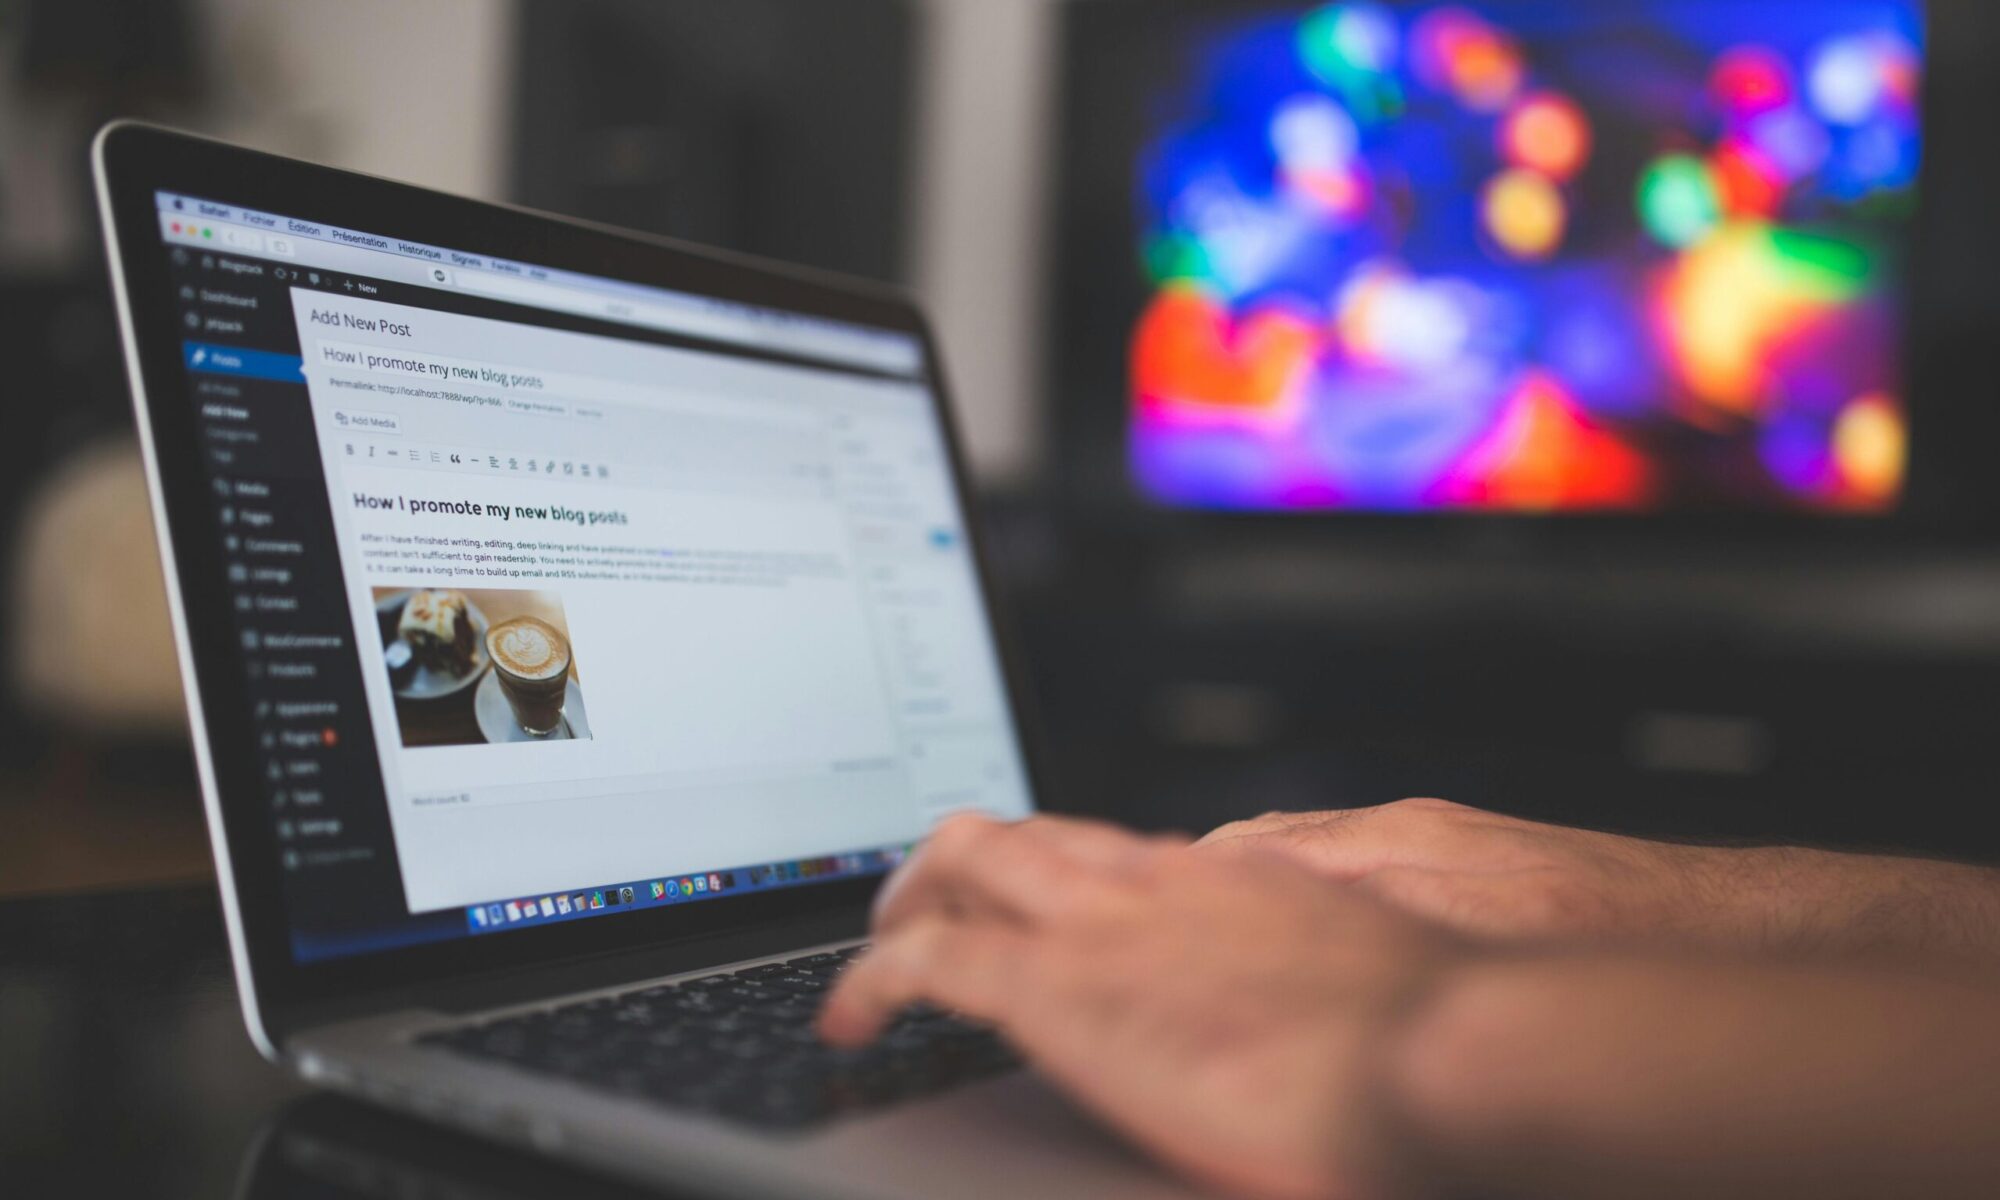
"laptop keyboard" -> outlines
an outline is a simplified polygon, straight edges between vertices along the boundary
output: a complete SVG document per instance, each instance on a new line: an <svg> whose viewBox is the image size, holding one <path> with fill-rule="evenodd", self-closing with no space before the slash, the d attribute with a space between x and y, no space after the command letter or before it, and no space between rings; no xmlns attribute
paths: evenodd
<svg viewBox="0 0 2000 1200"><path fill-rule="evenodd" d="M874 1045L852 1051L820 1043L813 1026L824 992L858 949L819 953L425 1035L422 1043L682 1109L699 1111L765 1128L798 1129L851 1113L928 1095L1012 1069L1019 1059L990 1031L921 1005L902 1014Z"/></svg>

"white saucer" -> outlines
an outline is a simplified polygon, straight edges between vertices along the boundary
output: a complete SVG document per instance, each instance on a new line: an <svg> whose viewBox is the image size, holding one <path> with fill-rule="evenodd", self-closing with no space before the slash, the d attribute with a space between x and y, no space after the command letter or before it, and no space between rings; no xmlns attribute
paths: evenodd
<svg viewBox="0 0 2000 1200"><path fill-rule="evenodd" d="M574 679L568 680L563 708L564 723L548 735L536 737L521 728L503 692L497 675L489 671L479 684L474 697L475 717L482 733L490 743L529 743L592 738L580 687Z"/></svg>
<svg viewBox="0 0 2000 1200"><path fill-rule="evenodd" d="M485 614L468 600L467 612L474 634L472 665L462 674L437 672L418 664L412 675L402 684L392 689L399 698L414 700L437 699L454 694L482 678L490 664L485 645L485 639L489 624ZM378 614L390 614L391 621L400 613L409 596L408 590L386 597L377 603Z"/></svg>

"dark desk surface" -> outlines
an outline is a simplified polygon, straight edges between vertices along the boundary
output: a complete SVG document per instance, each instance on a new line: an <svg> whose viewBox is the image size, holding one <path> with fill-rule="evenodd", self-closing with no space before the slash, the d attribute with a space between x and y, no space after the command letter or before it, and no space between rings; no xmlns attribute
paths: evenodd
<svg viewBox="0 0 2000 1200"><path fill-rule="evenodd" d="M257 1056L248 1040L238 1011L218 907L211 886L195 886L0 901L0 1192L10 1195L194 1197L398 1197L455 1193L466 1197L637 1196L615 1183L306 1089Z"/></svg>

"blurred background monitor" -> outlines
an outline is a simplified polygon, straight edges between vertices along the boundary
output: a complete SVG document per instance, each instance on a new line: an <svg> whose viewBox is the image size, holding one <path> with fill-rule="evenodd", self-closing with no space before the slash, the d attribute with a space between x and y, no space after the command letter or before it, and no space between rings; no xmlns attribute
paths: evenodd
<svg viewBox="0 0 2000 1200"><path fill-rule="evenodd" d="M1094 504L1138 501L1160 509L1361 514L1546 514L1672 518L1797 531L1803 518L1966 525L1963 472L1985 470L1961 441L1971 431L1913 371L1912 333L1924 308L1925 228L1935 178L1919 183L1933 139L1925 118L1932 21L1921 0L1645 0L1606 5L1539 0L1262 6L1084 0L1069 7L1054 362L1059 424L1072 489Z"/></svg>
<svg viewBox="0 0 2000 1200"><path fill-rule="evenodd" d="M915 15L904 0L523 0L517 15L512 190L519 201L542 209L886 281L906 278L910 142L915 110Z"/></svg>

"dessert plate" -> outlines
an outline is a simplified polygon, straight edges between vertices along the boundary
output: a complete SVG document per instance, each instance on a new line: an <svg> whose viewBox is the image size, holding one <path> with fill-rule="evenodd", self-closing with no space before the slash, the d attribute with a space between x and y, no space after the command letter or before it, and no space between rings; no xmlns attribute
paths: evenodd
<svg viewBox="0 0 2000 1200"><path fill-rule="evenodd" d="M412 700L437 699L457 693L484 676L490 663L485 644L489 621L479 607L468 599L467 611L474 633L472 666L462 674L434 671L420 663L406 683L391 685L397 698ZM390 629L410 596L406 591L386 596L376 604L378 623Z"/></svg>

